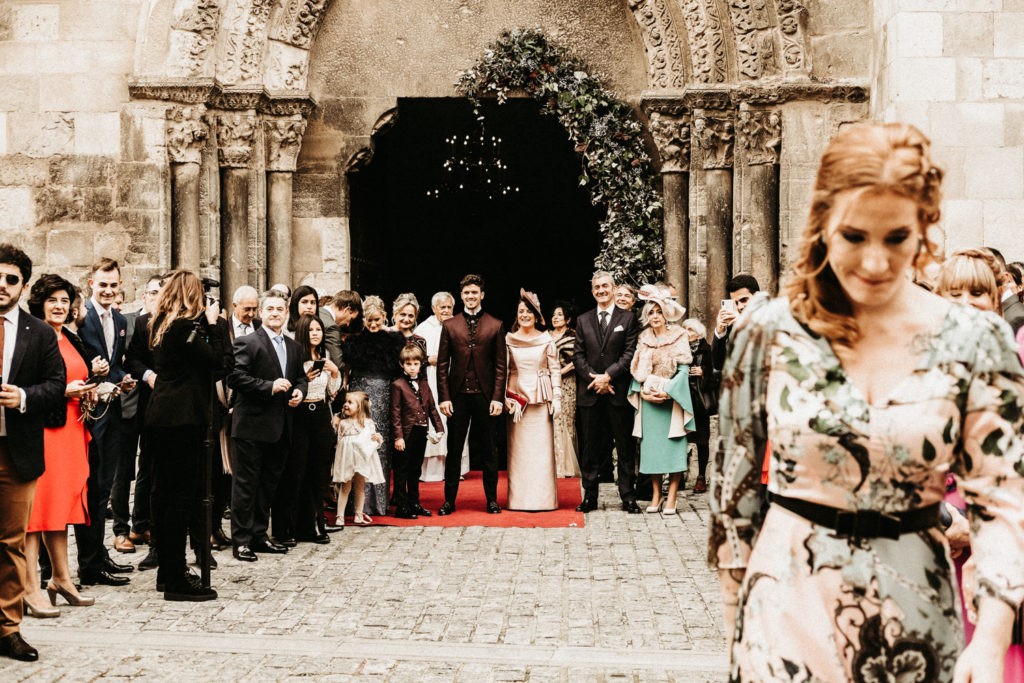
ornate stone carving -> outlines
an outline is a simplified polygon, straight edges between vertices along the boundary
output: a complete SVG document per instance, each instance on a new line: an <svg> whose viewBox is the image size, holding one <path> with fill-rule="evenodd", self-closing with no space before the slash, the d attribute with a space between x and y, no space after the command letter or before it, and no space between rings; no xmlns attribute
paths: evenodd
<svg viewBox="0 0 1024 683"><path fill-rule="evenodd" d="M174 163L201 163L202 150L208 135L208 130L205 118L205 107L201 105L195 106L179 106L167 108L166 143L170 161Z"/></svg>
<svg viewBox="0 0 1024 683"><path fill-rule="evenodd" d="M736 44L739 75L746 78L755 80L778 72L772 23L768 11L767 0L729 0L728 4Z"/></svg>
<svg viewBox="0 0 1024 683"><path fill-rule="evenodd" d="M206 61L207 51L216 38L220 11L220 0L196 0L194 5L183 13L179 19L172 23L171 28L177 30L194 34L187 49L187 54L177 56L187 75L199 75L203 72Z"/></svg>
<svg viewBox="0 0 1024 683"><path fill-rule="evenodd" d="M345 173L357 173L366 168L372 160L373 156L373 149L370 147L363 147L351 156L346 164L345 169Z"/></svg>
<svg viewBox="0 0 1024 683"><path fill-rule="evenodd" d="M742 108L738 114L736 129L737 139L737 158L747 165L778 164L781 144L781 115L775 111L756 111Z"/></svg>
<svg viewBox="0 0 1024 683"><path fill-rule="evenodd" d="M294 115L289 117L277 118L269 118L264 121L267 146L267 157L266 166L268 171L295 171L302 135L306 127L306 120L300 115Z"/></svg>
<svg viewBox="0 0 1024 683"><path fill-rule="evenodd" d="M268 46L263 80L266 88L278 90L305 89L308 66L308 52L282 43L271 41Z"/></svg>
<svg viewBox="0 0 1024 683"><path fill-rule="evenodd" d="M650 86L656 88L680 88L685 85L680 46L678 36L669 16L665 0L628 0L628 4L641 29L648 62L648 71Z"/></svg>
<svg viewBox="0 0 1024 683"><path fill-rule="evenodd" d="M222 167L239 168L244 168L248 166L252 154L257 122L254 112L250 111L242 112L226 111L216 113L218 154L219 162Z"/></svg>
<svg viewBox="0 0 1024 683"><path fill-rule="evenodd" d="M264 93L258 108L261 113L276 116L289 116L297 114L307 118L316 108L316 102L307 91L273 91Z"/></svg>
<svg viewBox="0 0 1024 683"><path fill-rule="evenodd" d="M176 102L184 104L199 104L207 102L212 97L216 86L213 78L197 78L178 79L170 78L157 80L147 79L138 79L128 83L129 93L132 99L149 99Z"/></svg>
<svg viewBox="0 0 1024 683"><path fill-rule="evenodd" d="M236 7L236 12L229 20L229 28L226 28L225 49L219 74L225 83L250 82L259 78L263 51L266 41L267 27L273 0L251 0L249 4L239 3Z"/></svg>
<svg viewBox="0 0 1024 683"><path fill-rule="evenodd" d="M727 78L727 67L723 28L716 0L679 0L681 12L686 25L691 58L691 81L708 84L724 83Z"/></svg>
<svg viewBox="0 0 1024 683"><path fill-rule="evenodd" d="M650 116L650 129L658 150L661 161L661 172L681 172L689 170L690 156L690 124L680 117L674 117L658 112L653 112Z"/></svg>
<svg viewBox="0 0 1024 683"><path fill-rule="evenodd" d="M699 165L706 170L723 169L732 168L733 162L734 127L732 120L727 117L714 117L706 115L702 110L694 111L691 135L694 156L692 162Z"/></svg>
<svg viewBox="0 0 1024 683"><path fill-rule="evenodd" d="M271 34L271 38L282 41L294 46L309 49L322 16L330 0L285 0L280 16Z"/></svg>
<svg viewBox="0 0 1024 683"><path fill-rule="evenodd" d="M788 72L808 72L810 67L807 61L807 53L805 47L805 29L807 10L799 0L778 0L777 10L782 44L782 53L784 69Z"/></svg>
<svg viewBox="0 0 1024 683"><path fill-rule="evenodd" d="M739 102L745 101L754 104L776 104L791 101L810 101L863 103L868 101L869 91L867 85L854 83L830 84L806 82L786 83L769 86L742 86L733 90L732 96L734 101Z"/></svg>
<svg viewBox="0 0 1024 683"><path fill-rule="evenodd" d="M248 110L255 109L263 97L263 90L261 86L242 88L218 88L211 100L210 104L218 109L241 110Z"/></svg>

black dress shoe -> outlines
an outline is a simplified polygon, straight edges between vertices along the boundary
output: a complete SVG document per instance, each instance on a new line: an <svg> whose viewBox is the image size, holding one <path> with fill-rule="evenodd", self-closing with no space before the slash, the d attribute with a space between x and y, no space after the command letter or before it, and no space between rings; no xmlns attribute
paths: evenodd
<svg viewBox="0 0 1024 683"><path fill-rule="evenodd" d="M241 545L233 548L233 554L234 558L241 561L250 562L257 561L258 557L248 545Z"/></svg>
<svg viewBox="0 0 1024 683"><path fill-rule="evenodd" d="M498 503L492 500L487 503L486 508L486 512L490 514L500 514L502 510Z"/></svg>
<svg viewBox="0 0 1024 683"><path fill-rule="evenodd" d="M123 586L129 584L129 578L111 573L105 570L101 570L97 572L89 572L79 575L81 585L96 585Z"/></svg>
<svg viewBox="0 0 1024 683"><path fill-rule="evenodd" d="M447 501L439 508L438 513L439 516L446 516L452 514L456 509L454 503L452 503Z"/></svg>
<svg viewBox="0 0 1024 683"><path fill-rule="evenodd" d="M403 519L417 519L418 515L410 508L400 508L396 510L394 515L396 518Z"/></svg>
<svg viewBox="0 0 1024 683"><path fill-rule="evenodd" d="M219 550L228 548L232 546L231 540L221 528L215 528L211 538L211 547L214 549Z"/></svg>
<svg viewBox="0 0 1024 683"><path fill-rule="evenodd" d="M115 562L108 555L103 562L103 569L107 572L114 574L127 573L133 572L136 568L130 564L123 564Z"/></svg>
<svg viewBox="0 0 1024 683"><path fill-rule="evenodd" d="M416 514L420 516L427 517L433 516L431 512L420 505L416 504L415 506L412 506L411 510Z"/></svg>
<svg viewBox="0 0 1024 683"><path fill-rule="evenodd" d="M641 514L641 509L635 500L629 500L622 503L622 509L626 512L630 514Z"/></svg>
<svg viewBox="0 0 1024 683"><path fill-rule="evenodd" d="M217 598L217 593L214 589L207 587L203 587L200 578L190 574L187 574L179 580L174 582L169 582L164 591L164 599L168 601L186 601L197 602L213 600Z"/></svg>
<svg viewBox="0 0 1024 683"><path fill-rule="evenodd" d="M138 564L138 570L143 571L154 569L159 566L157 551L155 546L150 546L150 549L145 558Z"/></svg>
<svg viewBox="0 0 1024 683"><path fill-rule="evenodd" d="M24 640L19 632L14 632L0 639L0 656L8 657L16 660L28 662L33 662L38 660L38 651Z"/></svg>
<svg viewBox="0 0 1024 683"><path fill-rule="evenodd" d="M287 548L291 548L296 547L297 543L296 539L292 537L285 537L278 540L277 543L281 546Z"/></svg>
<svg viewBox="0 0 1024 683"><path fill-rule="evenodd" d="M597 509L597 504L595 500L591 499L584 498L584 500L574 509L578 512L586 513L593 511Z"/></svg>
<svg viewBox="0 0 1024 683"><path fill-rule="evenodd" d="M219 566L215 557L211 553L210 558L210 568L211 570L215 569ZM194 560L191 564L196 567L201 567L200 555L196 552Z"/></svg>
<svg viewBox="0 0 1024 683"><path fill-rule="evenodd" d="M344 530L344 525L333 524L325 523L323 531L327 533L333 533Z"/></svg>
<svg viewBox="0 0 1024 683"><path fill-rule="evenodd" d="M284 554L288 552L288 548L287 547L274 542L269 539L256 542L250 545L251 550L257 553L280 554Z"/></svg>
<svg viewBox="0 0 1024 683"><path fill-rule="evenodd" d="M305 536L301 536L296 539L300 542L305 542L319 544L326 544L330 543L330 537L325 533L316 533L316 534Z"/></svg>

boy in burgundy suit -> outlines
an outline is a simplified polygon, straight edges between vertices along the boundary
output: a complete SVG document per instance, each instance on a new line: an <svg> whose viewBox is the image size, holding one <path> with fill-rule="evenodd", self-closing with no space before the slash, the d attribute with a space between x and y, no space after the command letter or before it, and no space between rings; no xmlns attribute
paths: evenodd
<svg viewBox="0 0 1024 683"><path fill-rule="evenodd" d="M442 438L444 429L427 380L421 369L424 360L423 353L419 346L411 344L404 347L400 353L400 361L404 372L403 376L392 381L390 392L391 418L396 455L393 468L394 476L394 496L396 503L396 517L408 519L432 515L419 504L419 476L422 466L428 435L428 418L434 427L437 435L431 439L436 443Z"/></svg>

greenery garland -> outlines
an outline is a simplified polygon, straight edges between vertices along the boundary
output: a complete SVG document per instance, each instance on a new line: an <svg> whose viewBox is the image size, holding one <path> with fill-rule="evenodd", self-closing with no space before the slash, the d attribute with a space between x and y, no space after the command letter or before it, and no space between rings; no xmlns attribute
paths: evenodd
<svg viewBox="0 0 1024 683"><path fill-rule="evenodd" d="M493 95L501 105L507 100L511 91L519 89L543 104L542 112L555 115L567 131L583 161L579 184L589 186L592 204L607 207L607 215L601 222L602 248L595 261L596 268L613 272L617 281L638 284L660 280L664 274L662 204L655 187L656 173L644 144L643 127L632 108L604 87L599 79L589 74L586 65L563 48L552 44L539 29L518 29L504 32L475 65L461 74L457 83L458 91L473 102L479 115L479 98Z"/></svg>

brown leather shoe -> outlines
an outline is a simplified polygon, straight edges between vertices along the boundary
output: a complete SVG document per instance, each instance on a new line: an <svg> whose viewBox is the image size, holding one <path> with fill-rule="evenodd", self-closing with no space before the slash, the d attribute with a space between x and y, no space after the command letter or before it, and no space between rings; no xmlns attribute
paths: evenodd
<svg viewBox="0 0 1024 683"><path fill-rule="evenodd" d="M128 536L120 535L115 538L114 549L122 553L135 553L135 546Z"/></svg>
<svg viewBox="0 0 1024 683"><path fill-rule="evenodd" d="M149 545L151 541L151 534L149 530L142 533L130 532L127 539L134 545Z"/></svg>

